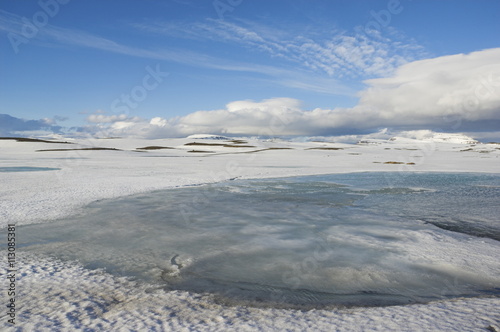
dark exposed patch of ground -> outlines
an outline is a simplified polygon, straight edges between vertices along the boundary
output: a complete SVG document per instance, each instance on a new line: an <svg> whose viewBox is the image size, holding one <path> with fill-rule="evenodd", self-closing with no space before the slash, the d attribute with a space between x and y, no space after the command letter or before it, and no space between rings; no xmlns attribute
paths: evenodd
<svg viewBox="0 0 500 332"><path fill-rule="evenodd" d="M186 146L218 146L236 148L252 148L256 146L246 145L235 145L216 143L204 143L196 142L193 142L184 144Z"/></svg>
<svg viewBox="0 0 500 332"><path fill-rule="evenodd" d="M29 142L48 143L68 144L72 144L74 143L63 141L53 141L37 139L30 138L16 137L0 137L0 140L14 140L18 142Z"/></svg>
<svg viewBox="0 0 500 332"><path fill-rule="evenodd" d="M291 150L294 148L264 148L262 149L249 151L237 152L219 152L215 153L214 151L198 151L201 152L210 152L214 153L213 156L223 155L234 154L245 154L254 153L271 150Z"/></svg>
<svg viewBox="0 0 500 332"><path fill-rule="evenodd" d="M57 151L68 151L87 150L105 150L118 151L122 151L122 150L114 148L106 148L95 147L91 148L87 148L69 149L48 149L36 150L36 152L40 152Z"/></svg>
<svg viewBox="0 0 500 332"><path fill-rule="evenodd" d="M264 151L273 150L290 150L293 148L286 148L270 147L272 148L268 148L257 150L250 151L244 152L240 152L243 153L251 153Z"/></svg>
<svg viewBox="0 0 500 332"><path fill-rule="evenodd" d="M145 146L147 147L137 148L135 149L138 150L152 150L169 149L175 149L171 147L157 146Z"/></svg>
<svg viewBox="0 0 500 332"><path fill-rule="evenodd" d="M384 164L395 164L399 165L403 164L410 165L417 165L413 162L407 162L409 163L401 162L392 161L388 161L383 163ZM372 163L377 163L382 164L382 162L375 161Z"/></svg>
<svg viewBox="0 0 500 332"><path fill-rule="evenodd" d="M184 144L186 146L223 146L227 144L219 143L209 143L195 142L192 142Z"/></svg>
<svg viewBox="0 0 500 332"><path fill-rule="evenodd" d="M307 150L343 150L343 148L333 147L315 147L306 149Z"/></svg>
<svg viewBox="0 0 500 332"><path fill-rule="evenodd" d="M186 152L193 153L215 153L214 151L210 151L196 150L190 150Z"/></svg>
<svg viewBox="0 0 500 332"><path fill-rule="evenodd" d="M232 140L226 141L227 143L240 144L245 144L249 143L247 141L235 139L236 140Z"/></svg>

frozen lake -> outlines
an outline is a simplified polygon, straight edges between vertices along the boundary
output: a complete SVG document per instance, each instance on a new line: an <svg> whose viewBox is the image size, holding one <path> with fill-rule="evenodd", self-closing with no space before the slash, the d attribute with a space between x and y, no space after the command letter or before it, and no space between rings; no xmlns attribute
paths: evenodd
<svg viewBox="0 0 500 332"><path fill-rule="evenodd" d="M500 221L500 176L490 174L412 173L398 172L394 173L356 173L258 180L238 180L209 185L164 190L112 200L104 200L91 204L79 215L45 224L18 226L19 249L50 255L65 260L78 260L89 268L104 268L112 274L133 277L161 288L215 293L223 303L234 304L246 303L270 306L320 307L326 305L386 305L425 302L437 299L464 296L500 295Z"/></svg>

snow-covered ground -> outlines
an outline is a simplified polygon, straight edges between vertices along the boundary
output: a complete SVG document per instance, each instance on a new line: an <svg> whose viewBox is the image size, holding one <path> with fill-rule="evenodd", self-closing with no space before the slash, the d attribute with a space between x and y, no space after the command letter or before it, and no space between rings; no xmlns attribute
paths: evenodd
<svg viewBox="0 0 500 332"><path fill-rule="evenodd" d="M388 140L365 139L358 144L345 144L321 141L305 141L265 140L198 136L181 139L93 139L87 140L59 139L73 144L9 140L0 139L0 225L4 235L6 224L13 223L18 225L44 222L76 213L89 202L155 190L222 181L237 178L262 178L367 171L433 172L479 172L498 173L500 169L500 144L480 144L467 137L436 135L419 139L401 137ZM500 300L495 298L457 299L421 305L301 311L284 309L218 305L209 295L195 295L179 291L165 292L99 271L86 270L77 264L64 263L48 258L19 253L17 260L17 305L16 331L72 331L86 328L90 331L166 330L179 331L185 330L210 331L232 330L245 331L263 330L386 331L482 331L493 330L500 325ZM0 327L12 329L3 313ZM51 170L24 169L21 173L19 167L56 168Z"/></svg>

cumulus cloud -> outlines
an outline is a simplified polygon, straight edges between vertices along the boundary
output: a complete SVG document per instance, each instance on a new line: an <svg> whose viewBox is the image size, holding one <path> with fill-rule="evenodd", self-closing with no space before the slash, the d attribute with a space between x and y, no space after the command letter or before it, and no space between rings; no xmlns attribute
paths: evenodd
<svg viewBox="0 0 500 332"><path fill-rule="evenodd" d="M111 124L106 131L106 135L121 136L141 136L151 138L183 136L199 133L205 133L235 135L260 135L264 136L285 135L293 135L326 134L336 121L340 123L344 110L324 110L318 109L311 111L306 111L302 109L300 101L292 98L274 98L257 102L249 100L230 102L225 109L208 111L199 111L180 117L169 119L157 117L151 119L133 122L129 121L119 121Z"/></svg>
<svg viewBox="0 0 500 332"><path fill-rule="evenodd" d="M55 116L51 118L42 118L44 119L40 120L49 125L55 125L58 123L56 122L65 121L69 118L66 117L60 116Z"/></svg>
<svg viewBox="0 0 500 332"><path fill-rule="evenodd" d="M391 77L368 80L366 89L360 92L360 102L353 108L322 109L304 110L299 100L288 98L277 98L258 101L243 100L229 103L225 109L195 112L182 117L168 119L157 117L150 120L125 120L112 123L108 129L114 135L134 135L152 138L174 136L183 136L201 132L205 133L235 135L333 135L374 132L385 127L403 130L432 129L438 131L498 131L500 122L500 49L492 49L467 54L459 54L418 61L402 65Z"/></svg>
<svg viewBox="0 0 500 332"><path fill-rule="evenodd" d="M365 81L370 87L361 92L359 107L368 108L375 117L377 122L385 125L402 126L438 126L448 129L456 130L461 129L485 129L500 128L500 48L496 48L472 53L446 56L409 63L400 67L393 76Z"/></svg>

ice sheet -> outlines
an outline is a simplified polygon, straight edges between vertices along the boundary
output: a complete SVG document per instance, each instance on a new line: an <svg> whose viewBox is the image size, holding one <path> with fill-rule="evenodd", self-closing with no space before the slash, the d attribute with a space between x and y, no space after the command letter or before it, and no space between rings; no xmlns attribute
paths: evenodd
<svg viewBox="0 0 500 332"><path fill-rule="evenodd" d="M18 225L45 222L81 212L83 207L92 202L162 189L216 182L229 179L262 178L367 171L395 171L403 175L409 172L475 172L498 173L500 152L495 144L453 144L405 139L357 145L321 142L262 141L244 138L253 148L210 147L215 153L190 153L191 148L184 145L194 139L137 140L131 139L106 139L72 140L76 148L101 147L116 148L122 151L74 150L70 151L35 152L47 148L47 144L9 141L0 141L0 167L49 167L62 169L48 172L18 172L0 173L0 218L3 228L10 222ZM83 269L78 263L65 263L40 255L20 254L18 263L19 309L18 331L49 330L72 331L82 329L93 331L129 329L144 330L184 330L211 331L229 330L248 331L277 329L294 331L313 330L331 331L333 325L339 330L360 331L416 331L420 330L471 331L498 328L500 317L498 310L500 303L497 298L478 298L431 302L425 305L393 306L384 308L319 310L307 311L222 305L209 295L197 295L182 291L165 292L100 271ZM457 264L471 252L479 252L488 239L455 241L436 232L422 234L423 240L450 241L446 251L435 251L433 247L421 249L415 258L438 257L444 261L457 252ZM166 146L175 148L142 152L135 149L148 146ZM49 148L68 148L67 144L53 144ZM310 149L319 147L344 149L328 150ZM2 321L2 328L11 328Z"/></svg>

